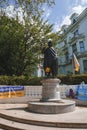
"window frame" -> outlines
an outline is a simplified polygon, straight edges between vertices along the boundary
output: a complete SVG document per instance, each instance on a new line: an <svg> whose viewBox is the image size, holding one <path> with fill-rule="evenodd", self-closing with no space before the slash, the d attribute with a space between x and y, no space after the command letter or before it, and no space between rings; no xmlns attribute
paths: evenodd
<svg viewBox="0 0 87 130"><path fill-rule="evenodd" d="M85 50L84 41L79 41L80 52L84 52Z"/></svg>

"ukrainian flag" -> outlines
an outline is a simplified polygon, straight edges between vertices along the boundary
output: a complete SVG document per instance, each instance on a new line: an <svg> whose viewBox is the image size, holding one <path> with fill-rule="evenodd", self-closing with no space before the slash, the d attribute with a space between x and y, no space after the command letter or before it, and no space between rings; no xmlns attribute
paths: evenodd
<svg viewBox="0 0 87 130"><path fill-rule="evenodd" d="M80 68L80 65L75 54L73 52L73 62L74 70L78 72Z"/></svg>

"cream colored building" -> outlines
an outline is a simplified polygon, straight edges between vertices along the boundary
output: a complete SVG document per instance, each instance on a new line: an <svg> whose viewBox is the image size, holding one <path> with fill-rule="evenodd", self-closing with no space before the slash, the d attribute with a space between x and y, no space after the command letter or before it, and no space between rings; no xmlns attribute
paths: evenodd
<svg viewBox="0 0 87 130"><path fill-rule="evenodd" d="M79 73L81 74L83 73L87 73L87 8L79 15L75 13L70 17L71 21L71 24L68 26L64 25L62 28L63 30L63 34L62 39L63 40L59 41L58 48L62 50L62 54L63 55L59 56L59 73L64 74L73 73L72 57L72 53L75 53L80 64L80 69Z"/></svg>

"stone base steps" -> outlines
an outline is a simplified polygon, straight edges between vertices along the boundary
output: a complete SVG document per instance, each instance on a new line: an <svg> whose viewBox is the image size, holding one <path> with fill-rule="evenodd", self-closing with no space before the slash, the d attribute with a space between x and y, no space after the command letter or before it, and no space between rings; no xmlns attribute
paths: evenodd
<svg viewBox="0 0 87 130"><path fill-rule="evenodd" d="M24 129L29 130L28 127L28 125L22 123L18 123L13 121L4 119L5 118L0 118L0 128L4 129L5 130L24 130ZM28 129L26 129L26 128L27 128Z"/></svg>
<svg viewBox="0 0 87 130"><path fill-rule="evenodd" d="M38 130L42 130L41 127L47 127L48 130L52 130L57 129L61 130L62 128L66 129L64 128L68 129L66 130L75 128L82 129L80 128L84 129L87 129L87 108L85 107L76 107L75 111L74 112L70 112L65 114L42 114L32 113L26 110L28 109L27 106L29 105L25 104L0 104L0 128L2 128L2 130L35 130L40 129ZM37 129L35 128L37 127ZM33 126L33 129L32 128Z"/></svg>
<svg viewBox="0 0 87 130"><path fill-rule="evenodd" d="M9 115L0 113L0 118L1 116L0 121L0 128L3 128L5 130L29 130L31 124L32 125L44 126L49 127L47 126L51 127L64 128L80 128L81 129L82 128L87 129L87 123L80 123L82 122L78 123L74 123L70 122L72 123L62 122L56 122L42 121L32 120L34 119L30 120L22 118L21 118L10 116Z"/></svg>

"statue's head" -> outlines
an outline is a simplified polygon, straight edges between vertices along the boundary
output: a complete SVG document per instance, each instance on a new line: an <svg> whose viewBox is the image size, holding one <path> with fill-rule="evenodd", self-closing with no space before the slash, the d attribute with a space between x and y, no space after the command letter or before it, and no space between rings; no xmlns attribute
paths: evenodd
<svg viewBox="0 0 87 130"><path fill-rule="evenodd" d="M51 47L52 47L52 39L48 39L48 46Z"/></svg>

